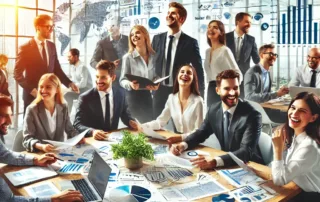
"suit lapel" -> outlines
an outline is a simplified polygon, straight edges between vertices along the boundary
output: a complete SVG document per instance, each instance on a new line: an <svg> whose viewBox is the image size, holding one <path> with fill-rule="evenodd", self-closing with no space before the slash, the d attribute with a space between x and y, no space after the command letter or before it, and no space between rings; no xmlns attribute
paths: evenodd
<svg viewBox="0 0 320 202"><path fill-rule="evenodd" d="M58 140L59 139L61 138L58 138L59 136L64 135L64 131L63 131L65 127L61 126L63 125L63 109L61 105L57 104L56 103L55 109L56 107L56 129L54 139Z"/></svg>
<svg viewBox="0 0 320 202"><path fill-rule="evenodd" d="M247 43L247 37L245 34L242 42L242 45L240 55L240 60L245 61L245 57L247 54L246 53L247 47L246 49Z"/></svg>
<svg viewBox="0 0 320 202"><path fill-rule="evenodd" d="M30 41L30 52L33 54L29 54L33 56L35 61L41 61L42 65L43 66L47 66L47 64L45 64L39 50L39 48L34 38L33 37Z"/></svg>
<svg viewBox="0 0 320 202"><path fill-rule="evenodd" d="M174 60L173 67L175 67L175 62L176 64L178 57L179 59L179 55L180 51L182 53L184 52L183 49L184 44L186 43L185 39L185 35L182 31L181 34L181 35L178 42L177 46Z"/></svg>
<svg viewBox="0 0 320 202"><path fill-rule="evenodd" d="M230 47L229 47L231 50L234 56L236 56L235 45L234 33L233 31L230 35L229 39L228 39L231 43L230 42Z"/></svg>
<svg viewBox="0 0 320 202"><path fill-rule="evenodd" d="M37 105L38 109L38 115L43 128L45 129L47 138L50 139L51 139L51 133L48 121L48 118L46 114L45 108L43 102L39 102Z"/></svg>
<svg viewBox="0 0 320 202"><path fill-rule="evenodd" d="M233 141L236 128L241 117L241 112L242 104L242 100L241 102L239 98L238 105L239 106L237 106L235 111L234 112L230 123L229 130L229 134L230 138L229 136L228 148L230 149L232 144L232 140Z"/></svg>
<svg viewBox="0 0 320 202"><path fill-rule="evenodd" d="M53 65L53 61L49 58L53 58L53 54L54 56L53 50L51 44L47 41L46 41L48 52L48 59L47 57L48 63L48 70L50 73L53 72L53 67L52 69Z"/></svg>
<svg viewBox="0 0 320 202"><path fill-rule="evenodd" d="M113 118L111 123L113 123L109 126L111 126L111 129L116 128L117 128L118 121L114 121L118 119L117 118L116 116L120 114L119 109L120 106L117 99L118 97L117 93L118 95L118 93L116 89L116 88L113 87L112 89L113 91Z"/></svg>
<svg viewBox="0 0 320 202"><path fill-rule="evenodd" d="M215 120L216 128L217 128L216 135L220 143L220 145L223 145L223 112L221 104L221 102L219 102L219 107L217 111L215 119L216 121Z"/></svg>
<svg viewBox="0 0 320 202"><path fill-rule="evenodd" d="M102 107L100 95L97 89L95 87L93 90L93 97L91 101L91 103L93 107L94 111L93 113L98 115L99 116L99 120L101 120L101 123L100 124L104 125L104 119Z"/></svg>

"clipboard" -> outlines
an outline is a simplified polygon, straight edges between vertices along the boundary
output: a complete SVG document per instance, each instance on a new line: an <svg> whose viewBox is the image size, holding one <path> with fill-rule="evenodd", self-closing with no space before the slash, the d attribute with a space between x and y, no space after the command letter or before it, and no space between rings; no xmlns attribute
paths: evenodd
<svg viewBox="0 0 320 202"><path fill-rule="evenodd" d="M125 77L130 81L132 81L136 80L139 84L139 88L142 89L146 88L146 86L150 85L155 86L159 84L161 82L165 80L171 76L169 74L168 76L155 80L157 81L152 81L146 78L134 75L129 74L125 74Z"/></svg>

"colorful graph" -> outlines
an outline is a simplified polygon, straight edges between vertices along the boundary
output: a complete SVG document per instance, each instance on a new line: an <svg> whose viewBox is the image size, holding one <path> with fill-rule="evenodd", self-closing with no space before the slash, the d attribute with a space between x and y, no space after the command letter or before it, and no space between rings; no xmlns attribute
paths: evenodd
<svg viewBox="0 0 320 202"><path fill-rule="evenodd" d="M69 173L67 174L74 173L81 173L84 166L83 164L71 163L67 163L57 171L61 174L62 173L64 174Z"/></svg>
<svg viewBox="0 0 320 202"><path fill-rule="evenodd" d="M147 189L139 186L133 185L124 185L114 188L111 192L110 190L109 198L110 200L115 202L117 201L136 202L143 202L149 200L151 197L151 192Z"/></svg>

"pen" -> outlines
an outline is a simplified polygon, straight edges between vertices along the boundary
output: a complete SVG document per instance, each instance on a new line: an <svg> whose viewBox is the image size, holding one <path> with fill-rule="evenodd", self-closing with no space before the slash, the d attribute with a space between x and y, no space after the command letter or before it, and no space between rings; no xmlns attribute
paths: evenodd
<svg viewBox="0 0 320 202"><path fill-rule="evenodd" d="M62 161L64 161L64 160L52 155L46 154L46 156L49 156L54 158L55 159Z"/></svg>

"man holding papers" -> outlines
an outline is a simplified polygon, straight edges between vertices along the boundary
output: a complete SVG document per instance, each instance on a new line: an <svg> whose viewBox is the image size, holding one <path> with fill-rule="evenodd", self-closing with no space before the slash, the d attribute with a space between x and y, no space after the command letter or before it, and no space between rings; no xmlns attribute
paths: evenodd
<svg viewBox="0 0 320 202"><path fill-rule="evenodd" d="M263 162L257 151L257 145L261 130L261 115L248 102L238 99L240 94L239 85L239 74L233 70L226 70L217 75L216 79L217 85L216 91L218 95L220 95L222 102L211 105L208 111L205 119L200 128L186 138L185 141L173 145L170 150L173 154L178 155L183 151L187 149L190 149L205 141L210 135L214 133L219 141L221 148L225 151L230 151L239 158L245 162L250 161ZM230 166L235 164L230 155L226 154L209 160L208 158L200 157L192 160L193 164L203 169L211 169L222 166Z"/></svg>
<svg viewBox="0 0 320 202"><path fill-rule="evenodd" d="M53 154L46 154L39 157L35 157L28 155L22 154L8 150L0 140L0 163L23 166L27 165L46 166L55 162L57 157ZM12 192L9 187L4 180L5 179L0 178L0 195L1 197L0 201L40 201L47 202L53 201L51 202L60 201L82 201L82 195L77 191L67 191L57 195L55 195L50 198L40 198L42 199L36 198L37 199L31 198L27 198L20 196L14 196ZM8 127L11 123L12 110L13 102L10 98L6 96L0 95L0 135L6 135L8 131Z"/></svg>

